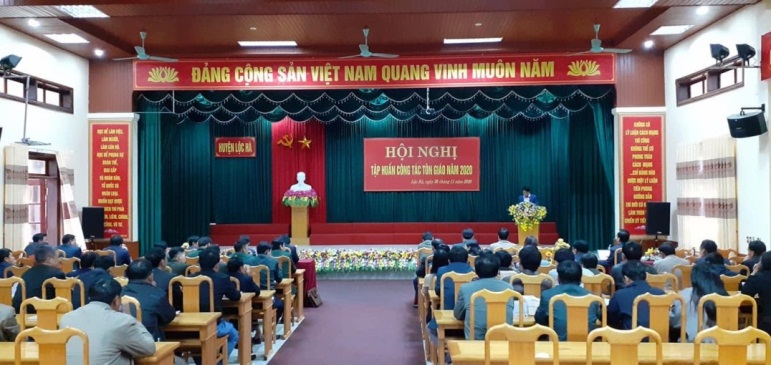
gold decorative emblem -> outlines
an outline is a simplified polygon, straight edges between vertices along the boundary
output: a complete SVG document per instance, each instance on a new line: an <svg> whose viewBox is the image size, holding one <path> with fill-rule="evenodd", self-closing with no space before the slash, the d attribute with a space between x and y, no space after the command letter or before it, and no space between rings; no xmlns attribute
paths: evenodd
<svg viewBox="0 0 771 365"><path fill-rule="evenodd" d="M280 145L291 149L294 141L292 136L291 136L287 134L277 141L277 145Z"/></svg>
<svg viewBox="0 0 771 365"><path fill-rule="evenodd" d="M153 67L149 72L148 82L161 83L179 82L178 73L175 68L169 67Z"/></svg>
<svg viewBox="0 0 771 365"><path fill-rule="evenodd" d="M591 61L583 60L581 61L574 61L569 65L569 69L568 76L580 77L593 76L597 76L601 74L599 68L599 66L596 61Z"/></svg>

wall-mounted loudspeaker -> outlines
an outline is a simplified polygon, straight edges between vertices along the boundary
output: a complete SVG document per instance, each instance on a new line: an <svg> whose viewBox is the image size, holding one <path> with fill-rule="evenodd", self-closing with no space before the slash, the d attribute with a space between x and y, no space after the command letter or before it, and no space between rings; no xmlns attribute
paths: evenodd
<svg viewBox="0 0 771 365"><path fill-rule="evenodd" d="M739 114L732 115L727 118L730 134L734 138L743 138L757 136L767 132L768 131L766 122L763 111L753 111L748 113L743 112Z"/></svg>
<svg viewBox="0 0 771 365"><path fill-rule="evenodd" d="M646 202L646 235L659 235L668 236L670 232L670 202Z"/></svg>
<svg viewBox="0 0 771 365"><path fill-rule="evenodd" d="M104 207L83 207L82 212L82 226L85 239L101 239L105 237L104 230Z"/></svg>

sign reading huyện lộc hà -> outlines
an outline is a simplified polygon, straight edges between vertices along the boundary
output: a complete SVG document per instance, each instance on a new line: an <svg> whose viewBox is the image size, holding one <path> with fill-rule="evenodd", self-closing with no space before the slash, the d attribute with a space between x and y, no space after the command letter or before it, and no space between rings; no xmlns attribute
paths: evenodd
<svg viewBox="0 0 771 365"><path fill-rule="evenodd" d="M214 142L214 147L215 157L220 158L248 158L256 156L256 139L253 137L217 137Z"/></svg>
<svg viewBox="0 0 771 365"><path fill-rule="evenodd" d="M621 168L620 173L621 179L620 183L621 227L629 231L633 235L646 235L646 202L664 202L665 181L664 176L664 117L660 115L626 115L620 117L621 124L620 139L620 158Z"/></svg>
<svg viewBox="0 0 771 365"><path fill-rule="evenodd" d="M403 57L392 59L362 58L354 59L308 59L184 60L173 63L150 61L134 61L134 90L175 90L322 89L437 87L536 85L557 84L615 84L615 56L611 54L561 55L548 54L540 55L505 55Z"/></svg>
<svg viewBox="0 0 771 365"><path fill-rule="evenodd" d="M479 191L480 173L479 169L480 153L480 140L476 137L464 137L460 138L364 138L364 191Z"/></svg>
<svg viewBox="0 0 771 365"><path fill-rule="evenodd" d="M117 233L127 240L131 240L132 227L131 160L132 156L131 135L131 124L127 122L91 122L89 127L89 204L93 206L104 207L104 218L105 238Z"/></svg>

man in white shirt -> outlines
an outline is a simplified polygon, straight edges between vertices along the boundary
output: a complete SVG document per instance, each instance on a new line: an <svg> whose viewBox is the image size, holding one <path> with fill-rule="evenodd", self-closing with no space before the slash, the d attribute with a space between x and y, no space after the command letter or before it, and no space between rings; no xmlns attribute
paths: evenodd
<svg viewBox="0 0 771 365"><path fill-rule="evenodd" d="M689 261L686 260L677 256L675 249L671 242L667 241L660 245L658 249L661 259L654 262L653 267L658 274L667 273L675 274L678 278L678 280L682 280L682 274L679 270L675 272L674 267L678 265L690 265ZM669 282L667 282L667 286L669 286Z"/></svg>
<svg viewBox="0 0 771 365"><path fill-rule="evenodd" d="M557 250L554 254L554 262L555 266L559 266L559 263L566 261L575 261L575 256L571 248L563 248ZM555 283L559 283L557 269L553 269L549 271L549 275L553 278ZM581 267L582 276L594 276L595 274L589 270L585 268Z"/></svg>
<svg viewBox="0 0 771 365"><path fill-rule="evenodd" d="M513 242L508 241L509 233L508 229L504 228L500 228L498 232L498 241L490 245L490 250L502 249L507 250L513 247L516 247L516 244L512 243Z"/></svg>

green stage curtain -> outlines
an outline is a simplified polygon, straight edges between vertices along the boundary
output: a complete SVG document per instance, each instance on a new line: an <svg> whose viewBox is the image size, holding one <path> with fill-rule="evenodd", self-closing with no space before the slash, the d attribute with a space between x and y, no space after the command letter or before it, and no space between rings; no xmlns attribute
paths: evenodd
<svg viewBox="0 0 771 365"><path fill-rule="evenodd" d="M144 254L155 242L161 240L162 230L161 171L159 167L161 163L161 115L157 106L150 105L145 109L146 113L141 114L138 123L138 180L139 184L138 193L138 228L140 247L140 253Z"/></svg>

